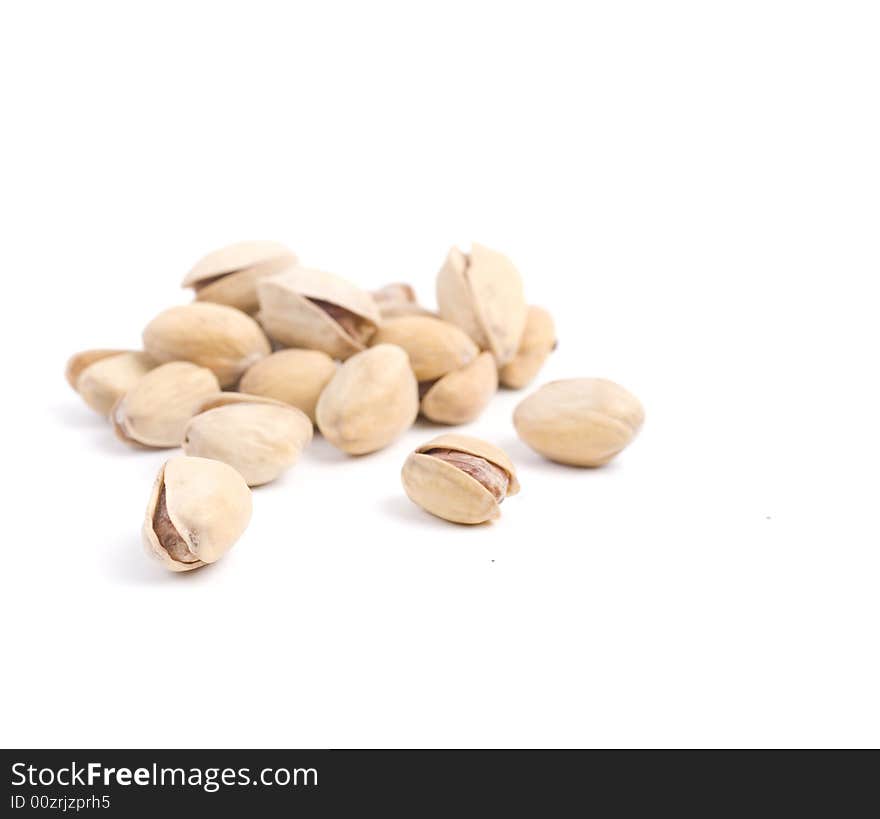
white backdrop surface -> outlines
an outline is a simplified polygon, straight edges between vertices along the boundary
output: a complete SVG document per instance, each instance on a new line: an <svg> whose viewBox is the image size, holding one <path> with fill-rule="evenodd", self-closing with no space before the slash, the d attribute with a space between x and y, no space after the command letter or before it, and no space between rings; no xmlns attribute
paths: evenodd
<svg viewBox="0 0 880 819"><path fill-rule="evenodd" d="M870 746L880 743L878 633L878 241L880 154L878 12L870 2L471 3L7 3L0 14L0 51L4 120L0 161L6 376L2 621L4 664L0 740L10 746ZM493 526L462 529L428 517L404 498L397 473L408 451L439 430L422 422L381 454L350 460L319 439L283 479L255 492L253 523L226 560L188 576L171 576L142 554L139 529L154 474L169 453L128 450L63 382L64 359L79 348L138 345L142 326L163 307L189 299L178 282L199 255L244 237L286 240L304 261L372 286L408 279L427 303L448 245L476 240L507 252L524 274L528 298L556 315L560 346L538 379L596 375L615 379L642 398L648 417L640 438L609 468L583 472L542 461L515 438L510 413L526 393L501 392L484 416L464 429L504 446L518 466L522 488Z"/></svg>

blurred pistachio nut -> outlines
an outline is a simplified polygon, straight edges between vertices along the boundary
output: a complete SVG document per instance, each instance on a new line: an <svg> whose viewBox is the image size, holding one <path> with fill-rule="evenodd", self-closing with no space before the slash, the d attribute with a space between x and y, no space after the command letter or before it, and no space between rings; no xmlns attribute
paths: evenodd
<svg viewBox="0 0 880 819"><path fill-rule="evenodd" d="M188 361L212 370L216 375L222 387L229 387L237 383L243 373L257 361L271 352L269 341L255 320L241 311L228 306L206 302L196 302L166 309L150 322L143 332L144 350L158 362Z"/></svg>
<svg viewBox="0 0 880 819"><path fill-rule="evenodd" d="M349 454L364 454L384 448L412 425L418 413L418 386L403 348L388 344L380 344L353 356L342 364L319 398L316 411L317 424L323 436L334 446Z"/></svg>
<svg viewBox="0 0 880 819"><path fill-rule="evenodd" d="M170 570L180 572L192 570L216 561L232 547L247 527L252 513L252 495L241 475L228 465L214 460L182 456L169 459L160 470L151 494L143 527L143 541L147 552Z"/></svg>
<svg viewBox="0 0 880 819"><path fill-rule="evenodd" d="M282 243L272 241L258 240L234 243L209 253L197 262L184 279L182 286L194 288L196 300L224 304L251 314L258 310L256 283L261 278L277 274L287 267L296 264L296 255Z"/></svg>
<svg viewBox="0 0 880 819"><path fill-rule="evenodd" d="M413 289L408 283L391 283L371 293L383 321L389 319L407 316L437 316L433 312L419 304Z"/></svg>
<svg viewBox="0 0 880 819"><path fill-rule="evenodd" d="M452 323L431 317L421 316L411 316L387 320L379 327L371 342L372 346L384 343L395 344L404 349L409 357L411 366L418 381L434 380L473 361L479 353L477 346L465 332Z"/></svg>
<svg viewBox="0 0 880 819"><path fill-rule="evenodd" d="M581 378L549 382L523 400L514 411L514 423L519 437L534 450L548 459L570 465L585 467L600 466L610 461L631 442L638 432L644 420L644 411L638 399L621 386L609 380L598 378Z"/></svg>
<svg viewBox="0 0 880 819"><path fill-rule="evenodd" d="M440 317L461 327L481 349L491 351L500 367L514 357L519 346L526 320L527 309L520 274L507 257L474 242L469 256L453 246L437 278L437 298Z"/></svg>
<svg viewBox="0 0 880 819"><path fill-rule="evenodd" d="M68 366L68 373L76 373L74 384L75 388L88 406L105 417L109 415L115 403L147 373L155 367L155 362L143 352L135 351L114 351L109 354L94 358L84 366L78 366L88 360L88 353L78 354L79 361L75 365L72 358Z"/></svg>
<svg viewBox="0 0 880 819"><path fill-rule="evenodd" d="M128 443L157 448L179 447L183 441L185 428L191 417L200 410L205 399L219 392L219 384L212 370L187 362L171 362L157 367L142 377L115 405L110 416L117 436Z"/></svg>
<svg viewBox="0 0 880 819"><path fill-rule="evenodd" d="M291 405L300 409L314 422L317 402L321 393L336 372L337 365L329 355L321 351L301 349L289 349L275 352L253 365L242 377L238 387L242 392L268 397Z"/></svg>
<svg viewBox="0 0 880 819"><path fill-rule="evenodd" d="M71 356L66 363L65 372L66 379L73 390L77 392L77 382L80 375L86 368L99 361L105 358L112 357L129 351L121 349L102 348L100 349L92 349L79 352Z"/></svg>
<svg viewBox="0 0 880 819"><path fill-rule="evenodd" d="M424 389L420 406L422 414L432 422L445 424L463 424L475 420L483 411L497 391L498 383L498 375L495 361L491 353L485 352L464 367L449 373L435 382L421 385Z"/></svg>
<svg viewBox="0 0 880 819"><path fill-rule="evenodd" d="M278 275L261 280L257 286L260 305L259 320L272 339L286 346L320 350L335 358L344 359L365 348L381 320L378 310L370 294L336 275L299 266L295 266Z"/></svg>
<svg viewBox="0 0 880 819"><path fill-rule="evenodd" d="M506 496L517 494L519 487L513 464L502 450L480 439L462 435L449 434L439 436L416 449L407 459L402 469L401 478L406 493L412 501L433 515L455 523L477 524L496 519L500 514L499 506Z"/></svg>
<svg viewBox="0 0 880 819"><path fill-rule="evenodd" d="M193 417L186 427L183 448L187 455L214 459L230 465L240 473L250 487L270 482L295 463L304 447L311 441L313 432L312 423L306 415L295 407L257 397L254 401L245 400L215 407Z"/></svg>
<svg viewBox="0 0 880 819"><path fill-rule="evenodd" d="M549 355L556 348L556 334L554 322L549 312L539 306L529 306L524 330L517 354L499 370L499 380L503 386L513 389L521 389L533 380Z"/></svg>

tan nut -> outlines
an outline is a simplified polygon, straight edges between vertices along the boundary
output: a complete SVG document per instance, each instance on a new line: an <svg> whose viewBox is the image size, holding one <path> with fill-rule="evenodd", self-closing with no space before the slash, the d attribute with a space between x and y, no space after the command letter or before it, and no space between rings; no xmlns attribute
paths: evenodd
<svg viewBox="0 0 880 819"><path fill-rule="evenodd" d="M326 439L333 445L350 454L363 454L375 451L389 444L413 424L418 413L418 387L406 354L400 347L388 344L381 344L353 356L340 367L319 398L316 413L318 427Z"/></svg>
<svg viewBox="0 0 880 819"><path fill-rule="evenodd" d="M267 332L275 341L288 346L320 350L335 358L344 359L365 348L381 320L378 310L370 294L338 276L317 270L296 266L280 274L260 281L257 286L260 305L259 320Z"/></svg>
<svg viewBox="0 0 880 819"><path fill-rule="evenodd" d="M148 372L155 367L155 362L143 352L135 351L122 351L94 350L74 355L68 363L67 372L69 380L88 406L105 417L109 415L115 403Z"/></svg>
<svg viewBox="0 0 880 819"><path fill-rule="evenodd" d="M314 422L317 402L321 393L336 372L337 364L325 353L317 350L289 349L275 352L253 365L242 377L238 388L243 392L272 398L299 408Z"/></svg>
<svg viewBox="0 0 880 819"><path fill-rule="evenodd" d="M597 378L581 378L550 382L523 400L514 411L514 423L519 437L534 450L548 459L566 464L585 467L600 466L610 461L631 442L638 432L644 420L644 411L638 399L621 386L609 380Z"/></svg>
<svg viewBox="0 0 880 819"><path fill-rule="evenodd" d="M313 435L312 423L306 415L295 407L257 397L252 400L244 400L215 407L194 416L186 427L183 448L188 455L210 458L227 463L238 471L250 487L270 482L295 463Z"/></svg>
<svg viewBox="0 0 880 819"><path fill-rule="evenodd" d="M411 366L418 381L434 380L473 361L479 353L478 348L468 335L456 325L436 318L421 316L410 316L388 320L381 325L371 341L372 346L384 343L395 344L405 350L409 357Z"/></svg>
<svg viewBox="0 0 880 819"><path fill-rule="evenodd" d="M199 260L183 280L182 287L194 287L196 300L224 304L251 314L258 310L256 283L259 279L276 274L297 263L296 255L282 243L271 241L258 240L234 243L214 251Z"/></svg>
<svg viewBox="0 0 880 819"><path fill-rule="evenodd" d="M167 448L181 446L186 426L190 419L201 407L204 400L219 391L218 381L212 371L188 362L172 362L157 367L142 377L116 404L111 412L111 419L117 436L125 442L155 448Z"/></svg>
<svg viewBox="0 0 880 819"><path fill-rule="evenodd" d="M549 312L539 306L529 306L525 327L517 354L499 370L499 380L503 386L513 389L521 389L533 380L549 355L556 348L556 334L554 322Z"/></svg>
<svg viewBox="0 0 880 819"><path fill-rule="evenodd" d="M507 256L474 243L469 256L453 246L437 278L437 298L440 317L458 325L470 336L481 349L491 351L500 367L515 357L525 325L527 308L520 275Z"/></svg>
<svg viewBox="0 0 880 819"><path fill-rule="evenodd" d="M514 467L507 455L500 449L482 440L463 435L447 434L438 437L417 448L407 459L402 469L401 478L406 493L412 501L433 515L455 523L477 524L498 518L501 513L499 507L504 498L515 494L520 490Z"/></svg>
<svg viewBox="0 0 880 819"><path fill-rule="evenodd" d="M483 411L497 391L498 385L498 375L496 365L491 353L486 352L479 355L473 362L458 370L452 372L432 383L420 385L424 390L421 401L421 411L424 416L435 423L450 424L463 424L475 420Z"/></svg>
<svg viewBox="0 0 880 819"><path fill-rule="evenodd" d="M391 283L371 293L383 321L406 316L432 316L436 317L436 313L429 310L418 303L414 290L409 284L401 283Z"/></svg>
<svg viewBox="0 0 880 819"><path fill-rule="evenodd" d="M143 333L144 350L158 362L189 361L213 370L223 388L237 383L243 372L271 351L269 341L255 320L235 308L207 302L196 302L191 304L173 307L162 312L148 324Z"/></svg>
<svg viewBox="0 0 880 819"><path fill-rule="evenodd" d="M142 532L144 545L149 555L157 559L168 569L178 572L189 571L216 561L232 547L247 527L252 513L251 493L240 474L228 465L214 460L192 457L175 457L166 462L160 470L149 500Z"/></svg>

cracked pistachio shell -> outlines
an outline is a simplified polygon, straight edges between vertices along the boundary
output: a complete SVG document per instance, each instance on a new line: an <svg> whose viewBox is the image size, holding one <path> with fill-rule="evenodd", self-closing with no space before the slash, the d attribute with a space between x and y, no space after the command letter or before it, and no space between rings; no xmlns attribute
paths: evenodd
<svg viewBox="0 0 880 819"><path fill-rule="evenodd" d="M505 255L474 243L469 256L453 246L437 278L437 298L440 317L458 325L470 336L481 349L492 352L499 366L506 364L516 354L525 325L527 308L520 274Z"/></svg>
<svg viewBox="0 0 880 819"><path fill-rule="evenodd" d="M314 423L317 402L321 393L336 372L337 365L329 355L321 351L301 349L289 349L275 352L253 365L242 377L238 388L243 392L268 397L300 408Z"/></svg>
<svg viewBox="0 0 880 819"><path fill-rule="evenodd" d="M186 427L183 446L187 455L214 459L230 465L240 473L250 487L270 482L295 463L313 435L312 423L304 413L292 406L257 397L253 400L244 400L223 404L202 412L191 419Z"/></svg>
<svg viewBox="0 0 880 819"><path fill-rule="evenodd" d="M491 353L485 352L463 368L454 371L441 378L428 388L421 400L421 411L424 416L435 423L450 424L463 424L475 420L483 411L497 391L498 385L498 374L494 358Z"/></svg>
<svg viewBox="0 0 880 819"><path fill-rule="evenodd" d="M135 351L120 351L96 358L85 366L77 369L75 388L88 406L105 417L108 416L116 402L148 372L155 367L155 362L143 352Z"/></svg>
<svg viewBox="0 0 880 819"><path fill-rule="evenodd" d="M319 398L316 411L317 424L323 436L334 446L350 454L365 454L385 447L412 425L418 413L418 386L409 364L409 359L402 348L388 344L381 344L353 356L340 367Z"/></svg>
<svg viewBox="0 0 880 819"><path fill-rule="evenodd" d="M502 450L483 440L464 435L448 434L437 437L417 448L407 459L402 469L401 478L406 493L412 501L433 515L455 523L477 524L498 518L500 514L499 506L505 497L517 494L520 489L512 462ZM453 454L445 459L428 453L431 449Z"/></svg>
<svg viewBox="0 0 880 819"><path fill-rule="evenodd" d="M142 535L147 554L159 560L167 569L179 572L188 571L216 561L230 549L245 530L251 518L252 502L251 492L240 474L227 464L203 458L182 456L170 459L162 467L155 482L147 508Z"/></svg>
<svg viewBox="0 0 880 819"><path fill-rule="evenodd" d="M519 437L534 450L548 459L570 465L586 467L600 466L610 461L631 442L638 432L644 420L644 411L638 399L621 386L609 380L598 378L581 378L549 382L524 399L514 410L514 423Z"/></svg>
<svg viewBox="0 0 880 819"><path fill-rule="evenodd" d="M383 321L389 319L407 316L436 316L436 314L419 304L413 289L408 283L391 283L371 293Z"/></svg>
<svg viewBox="0 0 880 819"><path fill-rule="evenodd" d="M101 348L82 351L75 354L68 359L65 369L65 377L71 387L74 391L78 391L77 386L77 382L82 372L88 367L100 360L131 351L121 349Z"/></svg>
<svg viewBox="0 0 880 819"><path fill-rule="evenodd" d="M220 391L217 379L212 370L187 362L172 362L157 367L142 377L123 397L118 400L111 413L111 418L117 437L126 442L156 448L167 448L181 446L186 426L192 416L199 411L206 398Z"/></svg>
<svg viewBox="0 0 880 819"><path fill-rule="evenodd" d="M499 370L499 380L503 386L514 389L520 389L532 381L556 345L556 334L554 322L549 312L539 306L529 306L524 332L516 355Z"/></svg>
<svg viewBox="0 0 880 819"><path fill-rule="evenodd" d="M237 383L243 372L271 351L269 341L255 320L241 311L231 307L207 302L197 302L166 309L150 322L143 332L144 350L158 362L188 361L212 370L216 375L222 387L229 387Z"/></svg>
<svg viewBox="0 0 880 819"><path fill-rule="evenodd" d="M364 348L381 320L379 312L370 294L336 275L295 265L278 275L263 279L257 285L260 306L259 319L268 334L276 341L287 346L319 350L333 357L344 360Z"/></svg>
<svg viewBox="0 0 880 819"><path fill-rule="evenodd" d="M474 360L480 351L467 334L456 325L436 318L420 316L410 316L387 320L379 327L371 342L371 346L384 343L395 344L405 350L408 355L412 369L418 381L434 380L464 366Z"/></svg>

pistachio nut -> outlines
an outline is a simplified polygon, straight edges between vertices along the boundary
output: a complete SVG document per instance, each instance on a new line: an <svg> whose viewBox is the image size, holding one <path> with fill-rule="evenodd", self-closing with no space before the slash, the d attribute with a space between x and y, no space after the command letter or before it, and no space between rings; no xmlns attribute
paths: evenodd
<svg viewBox="0 0 880 819"><path fill-rule="evenodd" d="M255 313L258 309L256 282L261 278L274 275L297 262L296 255L282 243L271 241L260 240L235 243L211 252L198 261L183 280L182 287L194 287L196 300L224 304L249 313Z"/></svg>
<svg viewBox="0 0 880 819"><path fill-rule="evenodd" d="M409 284L401 283L391 283L371 293L383 321L388 319L415 315L436 316L436 314L419 304L413 289Z"/></svg>
<svg viewBox="0 0 880 819"><path fill-rule="evenodd" d="M304 413L295 407L268 399L246 396L244 400L214 407L194 416L186 426L183 448L187 455L214 459L230 465L240 473L250 487L270 482L295 463L304 447L311 441L313 433L312 423Z"/></svg>
<svg viewBox="0 0 880 819"><path fill-rule="evenodd" d="M180 456L168 460L160 469L149 500L142 532L144 545L148 553L170 570L180 572L192 570L216 561L230 549L245 530L251 518L252 502L251 492L239 473L225 463L203 458Z"/></svg>
<svg viewBox="0 0 880 819"><path fill-rule="evenodd" d="M521 389L533 380L549 355L556 348L556 332L552 316L544 308L529 305L524 332L516 355L499 370L499 380L503 386L513 389Z"/></svg>
<svg viewBox="0 0 880 819"><path fill-rule="evenodd" d="M130 351L122 349L101 348L99 349L92 349L79 352L71 356L66 363L65 372L66 379L73 390L77 391L77 381L82 372L88 367L100 360L121 354Z"/></svg>
<svg viewBox="0 0 880 819"><path fill-rule="evenodd" d="M89 351L75 355L68 364L68 379L74 378L73 385L88 406L105 417L109 415L115 403L148 372L155 367L155 362L143 352L135 351ZM105 355L96 356L95 353L109 353Z"/></svg>
<svg viewBox="0 0 880 819"><path fill-rule="evenodd" d="M507 455L500 449L480 439L456 434L446 434L438 437L417 448L407 459L402 469L401 478L406 493L412 501L433 515L455 523L476 524L497 518L500 514L499 506L505 497L515 494L520 490L514 467Z"/></svg>
<svg viewBox="0 0 880 819"><path fill-rule="evenodd" d="M402 348L389 344L380 344L353 356L341 365L319 398L316 411L317 424L324 437L334 446L350 454L364 454L383 448L413 424L418 413L418 386L409 364L409 359Z"/></svg>
<svg viewBox="0 0 880 819"><path fill-rule="evenodd" d="M143 331L144 350L158 362L189 361L213 370L223 388L237 383L243 372L271 351L269 341L255 320L241 311L228 306L206 302L196 302L188 305L176 306L165 310L150 322Z"/></svg>
<svg viewBox="0 0 880 819"><path fill-rule="evenodd" d="M461 327L481 349L492 352L499 366L506 364L516 354L525 325L527 308L520 274L507 257L474 242L469 256L453 246L437 278L437 298L440 317Z"/></svg>
<svg viewBox="0 0 880 819"><path fill-rule="evenodd" d="M329 355L321 351L301 349L289 349L278 351L259 361L245 372L239 384L239 389L243 392L272 398L299 408L314 422L317 402L322 391L335 374L337 365Z"/></svg>
<svg viewBox="0 0 880 819"><path fill-rule="evenodd" d="M218 392L220 388L216 377L212 371L188 362L171 362L157 367L142 377L115 405L110 416L117 436L128 443L157 448L167 448L181 446L186 426L192 416L199 411L205 399Z"/></svg>
<svg viewBox="0 0 880 819"><path fill-rule="evenodd" d="M580 378L549 382L527 397L516 407L513 420L519 437L534 450L548 459L566 464L584 467L600 466L610 461L631 442L638 432L644 420L644 410L638 399L621 386L609 380L598 378Z"/></svg>
<svg viewBox="0 0 880 819"><path fill-rule="evenodd" d="M456 325L436 318L424 316L409 316L387 320L379 328L373 337L371 345L386 343L395 344L405 350L409 357L411 367L418 381L434 380L473 361L479 353L478 348L468 335Z"/></svg>
<svg viewBox="0 0 880 819"><path fill-rule="evenodd" d="M475 420L483 411L497 391L498 385L498 373L492 353L484 352L466 366L452 372L433 382L422 382L420 386L422 414L432 422L445 424L463 424Z"/></svg>
<svg viewBox="0 0 880 819"><path fill-rule="evenodd" d="M295 266L278 275L260 280L257 287L260 305L259 319L268 334L276 341L288 346L320 350L335 358L344 359L365 348L381 319L377 308L370 294L336 275L299 266Z"/></svg>

